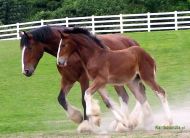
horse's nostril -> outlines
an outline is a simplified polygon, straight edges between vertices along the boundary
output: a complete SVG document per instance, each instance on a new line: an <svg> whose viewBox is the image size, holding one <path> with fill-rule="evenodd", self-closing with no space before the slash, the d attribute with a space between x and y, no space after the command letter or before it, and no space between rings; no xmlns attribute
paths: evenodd
<svg viewBox="0 0 190 138"><path fill-rule="evenodd" d="M29 74L29 70L27 69L23 70L25 71L25 74Z"/></svg>

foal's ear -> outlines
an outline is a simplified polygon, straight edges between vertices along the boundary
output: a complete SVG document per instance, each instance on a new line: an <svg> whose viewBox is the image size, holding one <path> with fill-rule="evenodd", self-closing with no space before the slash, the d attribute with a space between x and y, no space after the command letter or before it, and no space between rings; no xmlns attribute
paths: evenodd
<svg viewBox="0 0 190 138"><path fill-rule="evenodd" d="M59 30L59 32L61 36L62 39L67 38L68 38L69 34L62 32Z"/></svg>

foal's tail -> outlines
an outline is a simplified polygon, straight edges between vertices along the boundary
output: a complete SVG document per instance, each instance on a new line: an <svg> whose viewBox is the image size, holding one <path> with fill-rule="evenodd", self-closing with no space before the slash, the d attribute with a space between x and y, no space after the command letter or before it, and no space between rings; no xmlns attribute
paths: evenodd
<svg viewBox="0 0 190 138"><path fill-rule="evenodd" d="M148 80L153 79L155 79L156 71L156 63L154 59L152 58L150 54L145 51L141 48L138 49L140 49L138 55L139 55L138 59L139 65L139 70L140 76L145 82L148 78Z"/></svg>

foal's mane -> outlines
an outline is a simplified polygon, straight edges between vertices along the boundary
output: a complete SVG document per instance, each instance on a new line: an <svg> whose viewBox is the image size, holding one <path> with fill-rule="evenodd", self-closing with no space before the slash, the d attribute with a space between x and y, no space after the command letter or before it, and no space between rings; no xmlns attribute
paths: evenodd
<svg viewBox="0 0 190 138"><path fill-rule="evenodd" d="M102 43L96 36L89 32L86 28L82 28L74 27L75 28L68 29L64 29L63 32L69 34L84 34L85 35L92 40L100 47L104 49L106 49L108 48L104 45Z"/></svg>
<svg viewBox="0 0 190 138"><path fill-rule="evenodd" d="M44 26L39 28L38 28L27 32L27 34L32 34L32 36L34 40L42 43L46 43L48 39L50 39L52 37L53 33L52 28L49 26ZM26 47L29 46L29 40L27 36L27 35L25 35L25 34L21 36L20 46L23 47L25 45Z"/></svg>

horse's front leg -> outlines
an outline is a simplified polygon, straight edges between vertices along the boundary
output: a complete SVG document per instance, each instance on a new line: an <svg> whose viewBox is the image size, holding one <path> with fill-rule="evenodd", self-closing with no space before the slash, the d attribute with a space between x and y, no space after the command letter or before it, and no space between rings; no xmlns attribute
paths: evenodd
<svg viewBox="0 0 190 138"><path fill-rule="evenodd" d="M66 99L66 96L71 88L72 88L73 84L74 83L66 82L62 79L61 88L58 98L58 100L60 104L65 110L67 113L69 118L73 121L78 124L82 122L83 118L83 117L80 111L76 108L68 103Z"/></svg>
<svg viewBox="0 0 190 138"><path fill-rule="evenodd" d="M79 79L80 87L81 85L82 99L82 104L84 112L84 120L88 120L88 118L86 112L86 103L84 98L85 92L88 88L89 86L89 80L85 72L83 73L82 74Z"/></svg>

